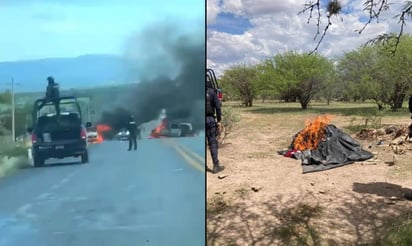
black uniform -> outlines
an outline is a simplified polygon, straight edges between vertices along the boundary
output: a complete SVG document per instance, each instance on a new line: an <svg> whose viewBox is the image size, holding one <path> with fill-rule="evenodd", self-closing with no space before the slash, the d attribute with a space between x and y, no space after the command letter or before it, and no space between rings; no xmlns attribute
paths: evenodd
<svg viewBox="0 0 412 246"><path fill-rule="evenodd" d="M39 111L47 102L51 102L55 105L56 113L58 116L60 113L59 100L58 100L60 96L59 93L59 86L57 82L56 84L53 77L49 77L47 78L48 82L48 85L46 89L46 94L43 102L39 106Z"/></svg>
<svg viewBox="0 0 412 246"><path fill-rule="evenodd" d="M136 123L133 116L130 116L128 124L129 138L129 152L132 148L132 145L134 145L134 150L137 150L137 136L138 132Z"/></svg>
<svg viewBox="0 0 412 246"><path fill-rule="evenodd" d="M408 103L408 108L410 113L412 114L412 94L409 98ZM412 119L412 116L411 117Z"/></svg>
<svg viewBox="0 0 412 246"><path fill-rule="evenodd" d="M206 134L208 145L209 146L213 162L213 172L216 173L224 169L219 165L218 154L218 144L217 135L218 131L217 126L217 122L221 122L221 106L215 90L211 85L210 81L207 81L206 94Z"/></svg>

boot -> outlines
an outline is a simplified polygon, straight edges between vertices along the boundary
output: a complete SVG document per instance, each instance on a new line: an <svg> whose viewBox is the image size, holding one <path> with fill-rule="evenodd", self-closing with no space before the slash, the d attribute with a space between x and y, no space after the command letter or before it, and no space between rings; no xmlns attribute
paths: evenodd
<svg viewBox="0 0 412 246"><path fill-rule="evenodd" d="M213 169L213 173L215 174L224 170L224 166L219 165L219 162L218 162L214 164Z"/></svg>

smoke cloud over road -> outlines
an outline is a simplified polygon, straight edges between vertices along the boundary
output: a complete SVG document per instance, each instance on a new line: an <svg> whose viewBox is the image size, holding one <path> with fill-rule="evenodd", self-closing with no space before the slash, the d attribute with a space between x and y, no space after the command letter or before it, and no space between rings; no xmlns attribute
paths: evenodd
<svg viewBox="0 0 412 246"><path fill-rule="evenodd" d="M130 88L130 94L125 95L118 106L103 113L100 122L111 125L115 130L124 127L130 113L133 113L138 124L150 121L158 118L161 109L166 109L169 120L183 120L191 122L195 130L204 128L204 98L205 88L204 84L205 60L205 40L203 27L195 31L186 31L179 27L181 23L158 23L150 26L133 36L127 43L125 55L129 72L130 81L139 82Z"/></svg>

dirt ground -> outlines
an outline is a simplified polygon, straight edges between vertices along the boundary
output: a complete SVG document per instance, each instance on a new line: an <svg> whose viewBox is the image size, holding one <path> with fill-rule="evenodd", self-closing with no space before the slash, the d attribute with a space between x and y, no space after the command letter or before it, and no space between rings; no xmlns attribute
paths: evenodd
<svg viewBox="0 0 412 246"><path fill-rule="evenodd" d="M359 245L367 243L374 245L379 243L394 220L409 213L412 207L412 201L403 200L403 193L412 189L412 150L407 150L405 154L396 155L385 141L383 145L376 145L377 140L360 141L364 148L375 154L373 161L360 162L325 171L303 174L300 161L278 155L277 151L288 147L294 134L304 127L305 119L315 118L316 114L260 114L242 112L240 121L229 135L225 145L219 151L219 159L226 169L218 174L207 173L207 239L208 245ZM409 125L411 120L407 116L403 118L383 117L382 124ZM331 123L349 133L344 127L350 125L350 117L338 116L334 115ZM206 165L212 166L209 151ZM407 148L412 148L412 144L407 143Z"/></svg>

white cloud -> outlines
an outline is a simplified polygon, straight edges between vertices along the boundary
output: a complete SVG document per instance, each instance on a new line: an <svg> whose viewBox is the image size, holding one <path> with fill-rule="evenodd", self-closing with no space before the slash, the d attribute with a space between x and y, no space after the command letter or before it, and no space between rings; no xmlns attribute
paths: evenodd
<svg viewBox="0 0 412 246"><path fill-rule="evenodd" d="M217 74L221 74L223 70L233 65L241 63L256 63L265 58L287 50L295 50L308 52L314 49L321 34L315 40L317 16L314 12L312 21L307 25L309 13L298 15L299 11L303 9L304 1L300 0L286 0L282 1L264 0L223 0L223 4L219 6L217 1L208 0L208 9L212 9L213 13L208 13L208 16L216 17L218 13L224 12L247 18L253 26L243 34L237 35L208 30L207 43L207 65L215 69ZM359 35L355 30L361 29L364 24L359 21L360 16L368 17L368 13L362 12L364 0L342 0L343 7L352 11L348 14L343 14L332 18L333 23L318 50L318 52L331 58L357 48L368 40L386 32L399 32L398 20L394 18L403 4L396 4L391 7L390 11L381 16L379 23L373 22ZM324 12L320 28L321 33L327 22ZM405 32L412 32L411 26L407 25Z"/></svg>
<svg viewBox="0 0 412 246"><path fill-rule="evenodd" d="M220 11L219 4L219 0L208 0L207 3L207 24L212 24L215 22L216 18Z"/></svg>

